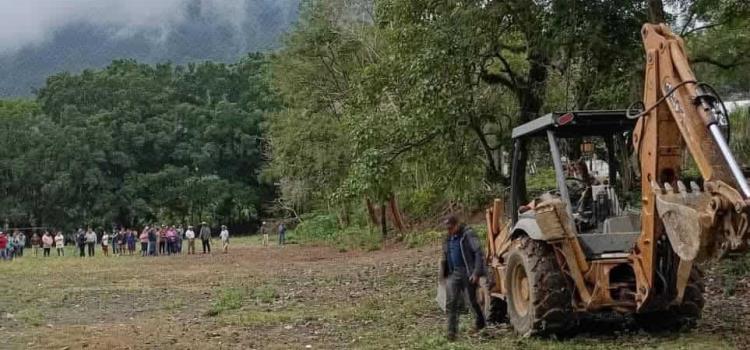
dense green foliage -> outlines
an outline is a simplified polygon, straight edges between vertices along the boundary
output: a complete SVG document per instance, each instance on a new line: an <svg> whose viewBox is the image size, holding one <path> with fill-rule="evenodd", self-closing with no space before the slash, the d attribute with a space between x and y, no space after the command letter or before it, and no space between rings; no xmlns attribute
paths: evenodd
<svg viewBox="0 0 750 350"><path fill-rule="evenodd" d="M270 120L269 134L273 158L267 175L280 180L283 207L300 210L323 209L345 218L351 213L358 213L364 197L378 203L396 195L408 217L422 219L441 212L441 206L476 205L501 192L508 184L508 154L511 128L547 112L576 109L620 109L641 98L643 51L639 32L643 22L656 19L661 1L489 1L339 0L326 2L304 1L300 20L273 61L273 82L287 108ZM677 32L686 36L699 78L717 83L723 93L747 92L746 80L732 78L747 65L746 56L750 49L747 38L748 10L743 1L677 0L664 2L673 10L665 18ZM548 183L551 179L537 176L531 183ZM738 141L750 136L737 132Z"/></svg>
<svg viewBox="0 0 750 350"><path fill-rule="evenodd" d="M102 71L85 71L79 75L63 73L49 78L45 87L39 90L37 102L13 101L0 103L0 127L5 133L0 146L0 183L2 194L0 211L12 225L38 225L70 228L79 225L141 224L154 220L186 222L213 220L229 223L249 222L258 216L262 199L270 194L259 182L258 174L263 165L261 127L264 114L273 111L278 105L266 82L266 59L260 55L251 55L233 65L206 63L183 66L162 65L150 66L127 60L117 61Z"/></svg>
<svg viewBox="0 0 750 350"><path fill-rule="evenodd" d="M376 250L380 248L381 237L378 231L364 225L352 224L346 227L339 227L337 216L322 212L312 212L301 216L302 221L287 238L287 243L304 243L308 244L323 243L336 247L342 251L349 249Z"/></svg>

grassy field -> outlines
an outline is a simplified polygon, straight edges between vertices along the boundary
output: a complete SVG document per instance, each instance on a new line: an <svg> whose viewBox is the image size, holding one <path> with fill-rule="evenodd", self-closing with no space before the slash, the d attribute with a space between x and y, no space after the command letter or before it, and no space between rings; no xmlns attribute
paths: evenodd
<svg viewBox="0 0 750 350"><path fill-rule="evenodd" d="M444 341L445 318L434 302L437 247L414 248L390 247L371 252L349 251L324 247L290 245L283 248L258 246L256 239L234 240L229 254L143 258L139 257L103 257L98 250L95 258L77 258L69 248L66 257L25 257L13 262L0 263L0 348L5 349L332 349L734 349L750 344L746 329L748 322L747 302L740 298L717 297L708 303L704 320L694 332L685 334L651 335L640 332L579 330L578 336L564 340L519 339L504 325L493 326L485 336L469 337L465 331L469 323L468 316L462 320L463 332L459 342L451 344Z"/></svg>

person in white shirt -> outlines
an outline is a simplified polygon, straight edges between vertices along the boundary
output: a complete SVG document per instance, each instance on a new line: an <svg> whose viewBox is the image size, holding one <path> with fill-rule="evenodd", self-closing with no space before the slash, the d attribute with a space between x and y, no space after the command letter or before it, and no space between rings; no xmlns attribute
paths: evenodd
<svg viewBox="0 0 750 350"><path fill-rule="evenodd" d="M109 246L109 241L110 237L108 233L105 231L101 239L101 243L104 256L108 256Z"/></svg>
<svg viewBox="0 0 750 350"><path fill-rule="evenodd" d="M58 231L54 239L58 255L59 256L64 256L64 237L62 233L63 232Z"/></svg>
<svg viewBox="0 0 750 350"><path fill-rule="evenodd" d="M264 247L268 246L269 237L268 228L266 227L266 223L264 220L261 225L260 231L262 235L262 244Z"/></svg>
<svg viewBox="0 0 750 350"><path fill-rule="evenodd" d="M188 241L188 254L195 254L195 233L192 226L188 226L188 228L186 232L185 233L185 237Z"/></svg>
<svg viewBox="0 0 750 350"><path fill-rule="evenodd" d="M223 252L226 253L228 252L229 238L229 233L226 226L222 224L222 229L220 233L220 237L222 244Z"/></svg>
<svg viewBox="0 0 750 350"><path fill-rule="evenodd" d="M87 231L85 234L85 241L88 252L88 257L93 257L95 254L95 246L97 242L97 236L95 231L94 231L90 228L89 227Z"/></svg>

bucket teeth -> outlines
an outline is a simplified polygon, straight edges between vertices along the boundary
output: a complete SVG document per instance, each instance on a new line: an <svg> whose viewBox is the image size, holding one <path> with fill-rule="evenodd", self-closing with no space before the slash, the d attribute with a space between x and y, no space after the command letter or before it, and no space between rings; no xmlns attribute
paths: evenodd
<svg viewBox="0 0 750 350"><path fill-rule="evenodd" d="M685 182L679 181L677 183L678 191L681 193L687 193L687 189L684 183Z"/></svg>
<svg viewBox="0 0 750 350"><path fill-rule="evenodd" d="M663 190L662 189L658 184L657 182L653 181L651 181L652 191L653 191L655 195L659 195L663 194Z"/></svg>
<svg viewBox="0 0 750 350"><path fill-rule="evenodd" d="M695 181L692 181L690 182L691 190L694 194L695 193L701 192L701 188L700 187Z"/></svg>
<svg viewBox="0 0 750 350"><path fill-rule="evenodd" d="M664 187L666 191L666 194L674 194L674 190L672 186L668 183L664 183Z"/></svg>

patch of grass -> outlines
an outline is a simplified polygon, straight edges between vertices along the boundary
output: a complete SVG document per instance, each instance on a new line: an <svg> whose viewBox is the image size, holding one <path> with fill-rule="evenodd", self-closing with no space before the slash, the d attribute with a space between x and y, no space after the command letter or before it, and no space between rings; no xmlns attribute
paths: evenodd
<svg viewBox="0 0 750 350"><path fill-rule="evenodd" d="M242 302L246 292L244 289L236 288L226 288L228 289L223 289L218 299L206 313L207 316L216 316L226 311L238 309L242 306Z"/></svg>
<svg viewBox="0 0 750 350"><path fill-rule="evenodd" d="M730 259L722 260L719 269L722 278L722 282L724 289L724 294L730 296L736 292L737 282L744 277L748 276L750 273L750 256L742 256L735 259Z"/></svg>
<svg viewBox="0 0 750 350"><path fill-rule="evenodd" d="M163 304L162 308L165 310L177 310L182 308L186 305L184 300L180 298L170 298Z"/></svg>
<svg viewBox="0 0 750 350"><path fill-rule="evenodd" d="M410 232L404 235L404 243L410 248L417 248L426 246L440 242L444 238L446 234L442 232L435 230L426 230L428 231L414 232Z"/></svg>
<svg viewBox="0 0 750 350"><path fill-rule="evenodd" d="M25 325L37 327L43 325L44 316L40 310L34 307L26 308L19 311L15 316L18 320L24 323Z"/></svg>
<svg viewBox="0 0 750 350"><path fill-rule="evenodd" d="M373 251L381 249L382 237L379 230L369 226L363 225L354 225L344 228L339 228L336 217L333 215L318 213L312 213L303 216L303 221L292 231L288 232L287 237L287 242L301 243L306 244L315 244L320 243L333 246L343 252L348 250L355 249L366 251Z"/></svg>
<svg viewBox="0 0 750 350"><path fill-rule="evenodd" d="M272 286L268 285L262 285L264 286L257 287L252 290L251 297L255 299L261 303L269 304L276 300L280 296L276 289Z"/></svg>
<svg viewBox="0 0 750 350"><path fill-rule="evenodd" d="M344 251L351 248L359 249L365 251L375 251L381 249L382 237L379 231L366 227L350 227L345 229L337 231L331 241L340 250Z"/></svg>

